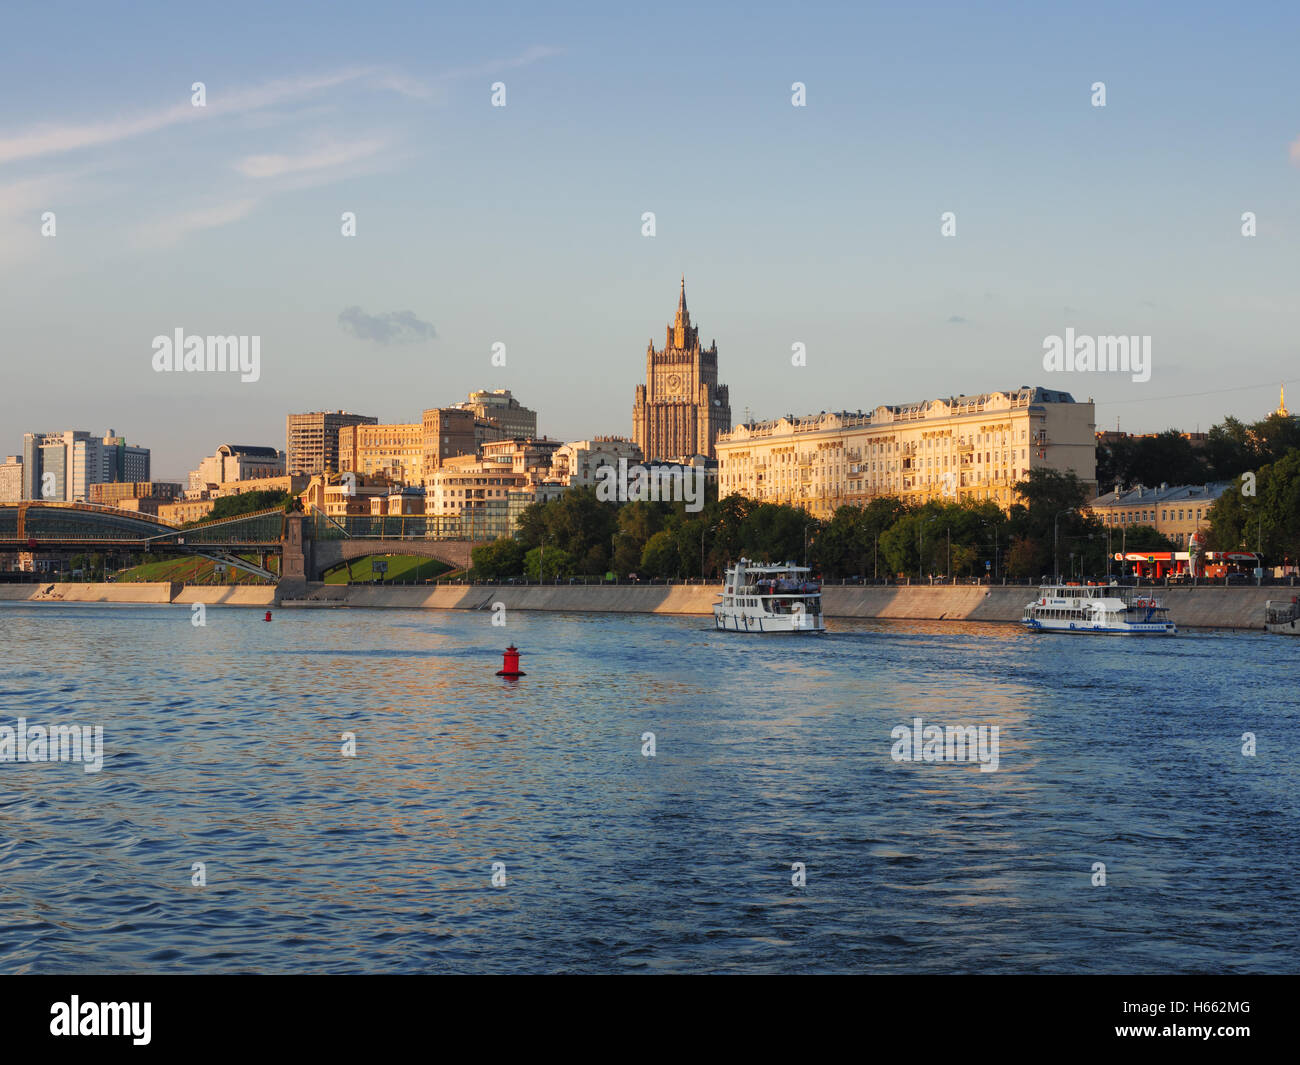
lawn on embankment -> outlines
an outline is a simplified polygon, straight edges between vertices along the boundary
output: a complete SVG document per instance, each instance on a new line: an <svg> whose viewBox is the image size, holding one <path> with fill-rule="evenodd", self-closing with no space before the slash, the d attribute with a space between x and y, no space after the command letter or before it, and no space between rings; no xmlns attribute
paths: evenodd
<svg viewBox="0 0 1300 1065"><path fill-rule="evenodd" d="M343 564L325 573L324 580L326 584L369 583L397 583L409 583L435 579L448 573L451 568L447 564L434 559L402 555L367 555ZM388 571L382 574L372 571L372 560L383 560L388 562Z"/></svg>
<svg viewBox="0 0 1300 1065"><path fill-rule="evenodd" d="M235 584L268 583L262 579L245 571L228 566L224 574L219 575L214 572L216 564L208 559L190 556L162 559L130 568L114 575L117 582L169 582L185 584ZM267 568L278 572L279 559L273 555L267 559ZM242 559L253 564L259 563L257 556L239 555Z"/></svg>

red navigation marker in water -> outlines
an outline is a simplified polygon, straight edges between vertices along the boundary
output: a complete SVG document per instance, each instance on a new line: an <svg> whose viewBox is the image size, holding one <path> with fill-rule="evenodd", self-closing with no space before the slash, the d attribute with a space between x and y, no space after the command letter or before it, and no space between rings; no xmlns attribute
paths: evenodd
<svg viewBox="0 0 1300 1065"><path fill-rule="evenodd" d="M520 677L526 675L519 668L520 651L512 644L503 652L503 668L496 673L497 676L512 678Z"/></svg>
<svg viewBox="0 0 1300 1065"><path fill-rule="evenodd" d="M264 621L269 623L272 619L272 612L268 610L265 614Z"/></svg>

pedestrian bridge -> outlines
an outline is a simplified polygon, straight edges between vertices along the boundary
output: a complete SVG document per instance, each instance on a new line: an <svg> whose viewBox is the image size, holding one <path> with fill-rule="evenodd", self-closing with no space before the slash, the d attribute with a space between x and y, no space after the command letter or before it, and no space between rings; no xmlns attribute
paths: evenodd
<svg viewBox="0 0 1300 1065"><path fill-rule="evenodd" d="M151 515L96 504L41 501L25 501L0 504L0 549L87 549L147 550L186 547L245 547L256 549L278 547L284 536L285 513L277 508L204 523L184 528Z"/></svg>
<svg viewBox="0 0 1300 1065"><path fill-rule="evenodd" d="M200 555L271 579L278 575L266 567L268 554L294 555L299 568L282 564L279 572L314 579L339 563L374 554L414 555L440 560L457 569L469 567L472 547L484 540L463 538L458 519L420 516L370 516L332 518L318 512L309 516L274 508L182 527L147 514L96 504L31 500L0 504L0 551L80 552L93 551L184 553ZM257 564L239 555L257 553Z"/></svg>

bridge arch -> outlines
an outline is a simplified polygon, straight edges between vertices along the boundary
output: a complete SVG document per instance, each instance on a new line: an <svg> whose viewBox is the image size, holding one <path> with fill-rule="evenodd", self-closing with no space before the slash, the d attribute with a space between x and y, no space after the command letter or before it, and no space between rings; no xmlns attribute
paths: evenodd
<svg viewBox="0 0 1300 1065"><path fill-rule="evenodd" d="M343 563L370 555L400 555L435 559L457 569L464 569L470 565L472 548L480 545L467 541L372 539L350 538L333 540L319 540L312 543L310 580L320 580L325 572Z"/></svg>

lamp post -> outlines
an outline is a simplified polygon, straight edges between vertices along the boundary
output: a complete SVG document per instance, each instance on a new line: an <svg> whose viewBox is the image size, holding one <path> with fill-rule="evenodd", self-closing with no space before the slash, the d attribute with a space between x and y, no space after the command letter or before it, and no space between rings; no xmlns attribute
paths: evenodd
<svg viewBox="0 0 1300 1065"><path fill-rule="evenodd" d="M1059 518L1061 514L1072 513L1075 508L1070 507L1058 511L1054 517L1054 557L1053 561L1054 569L1054 579L1059 583L1060 576L1059 567Z"/></svg>
<svg viewBox="0 0 1300 1065"><path fill-rule="evenodd" d="M808 531L810 528L815 527L819 524L816 520L805 524L804 529L804 566L806 567L808 563Z"/></svg>
<svg viewBox="0 0 1300 1065"><path fill-rule="evenodd" d="M918 524L918 583L923 575L923 535L925 526L937 519L933 515Z"/></svg>
<svg viewBox="0 0 1300 1065"><path fill-rule="evenodd" d="M704 559L704 541L706 532L715 531L718 527L719 522L707 526L702 520L701 525L701 581L703 582L705 578Z"/></svg>
<svg viewBox="0 0 1300 1065"><path fill-rule="evenodd" d="M994 536L993 581L998 579L998 526L986 520L981 520L980 524L987 528L993 528Z"/></svg>
<svg viewBox="0 0 1300 1065"><path fill-rule="evenodd" d="M1262 585L1262 577L1258 574L1262 574L1262 522L1263 512L1261 506L1257 530L1257 556L1255 569L1257 587Z"/></svg>

